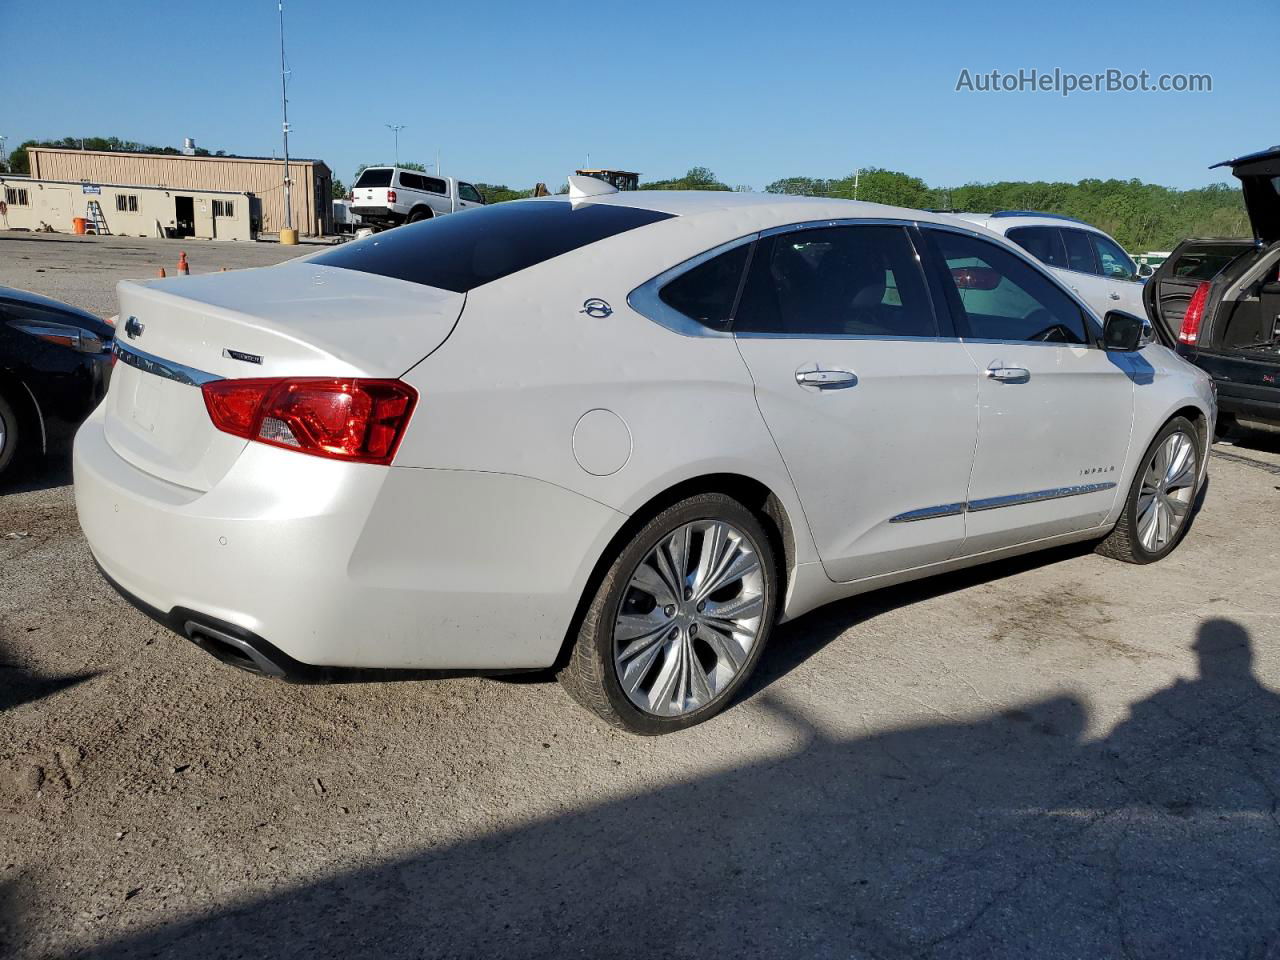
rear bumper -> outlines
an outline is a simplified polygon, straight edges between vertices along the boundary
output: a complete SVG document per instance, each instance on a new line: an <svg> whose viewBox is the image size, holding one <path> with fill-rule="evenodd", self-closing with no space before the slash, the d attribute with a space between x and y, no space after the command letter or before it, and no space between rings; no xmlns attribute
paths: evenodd
<svg viewBox="0 0 1280 960"><path fill-rule="evenodd" d="M555 661L595 559L625 517L595 502L541 481L507 475L344 464L251 443L223 478L208 493L189 490L153 478L119 457L104 437L101 409L79 429L74 450L75 497L81 525L96 561L117 589L161 622L225 660L258 672L300 679L324 678L329 668L394 669L477 672L544 668Z"/></svg>
<svg viewBox="0 0 1280 960"><path fill-rule="evenodd" d="M397 225L403 223L408 215L399 213L392 209L384 206L356 207L352 206L351 212L358 215L365 221L377 224L392 224Z"/></svg>

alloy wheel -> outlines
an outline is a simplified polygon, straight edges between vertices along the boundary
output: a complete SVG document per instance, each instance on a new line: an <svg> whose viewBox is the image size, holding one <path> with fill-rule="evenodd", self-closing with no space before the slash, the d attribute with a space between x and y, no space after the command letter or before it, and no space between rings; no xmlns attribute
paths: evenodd
<svg viewBox="0 0 1280 960"><path fill-rule="evenodd" d="M1189 516L1195 492L1198 460L1194 443L1184 432L1174 432L1158 445L1144 472L1137 499L1136 514L1138 540L1148 553L1157 553L1174 540Z"/></svg>
<svg viewBox="0 0 1280 960"><path fill-rule="evenodd" d="M681 525L652 548L632 573L613 627L613 658L618 681L631 703L648 714L666 717L682 716L704 707L729 686L747 664L760 635L765 604L765 581L760 560L750 540L731 524L718 520L701 520Z"/></svg>

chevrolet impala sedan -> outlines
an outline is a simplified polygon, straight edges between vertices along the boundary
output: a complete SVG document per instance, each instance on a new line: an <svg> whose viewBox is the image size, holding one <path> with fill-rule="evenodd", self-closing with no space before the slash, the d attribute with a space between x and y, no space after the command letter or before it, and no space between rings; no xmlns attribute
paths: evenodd
<svg viewBox="0 0 1280 960"><path fill-rule="evenodd" d="M762 656L772 627L841 597L1055 545L1088 540L1114 559L1143 564L1165 557L1186 533L1205 474L1216 401L1208 378L1152 339L1146 319L1117 311L1101 317L1037 262L998 234L949 216L848 201L734 193L620 192L597 180L573 178L569 195L510 202L401 228L270 268L121 284L116 362L107 397L77 434L74 462L78 514L96 560L116 590L220 660L267 676L325 680L355 669L495 673L554 668L573 697L611 724L646 735L702 722L730 703Z"/></svg>

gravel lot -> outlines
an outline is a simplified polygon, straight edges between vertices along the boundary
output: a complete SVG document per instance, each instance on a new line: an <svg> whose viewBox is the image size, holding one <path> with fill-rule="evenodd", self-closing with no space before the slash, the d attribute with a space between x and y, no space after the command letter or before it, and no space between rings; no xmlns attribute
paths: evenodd
<svg viewBox="0 0 1280 960"><path fill-rule="evenodd" d="M76 524L66 451L0 486L0 954L19 957L73 956L704 957L1280 957L1280 434L1256 431L1217 449L1204 506L1184 544L1166 562L1147 568L1116 564L1076 547L839 603L779 630L746 697L718 720L661 740L633 739L597 724L547 678L292 686L232 671L133 611L99 579ZM195 271L273 263L297 251L274 246L0 234L0 283L38 290L106 315L114 312L114 280L172 265L185 248Z"/></svg>

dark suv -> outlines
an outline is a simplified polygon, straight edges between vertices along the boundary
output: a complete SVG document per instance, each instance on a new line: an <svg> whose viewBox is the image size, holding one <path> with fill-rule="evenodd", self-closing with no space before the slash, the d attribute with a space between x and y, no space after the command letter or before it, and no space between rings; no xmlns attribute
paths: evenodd
<svg viewBox="0 0 1280 960"><path fill-rule="evenodd" d="M1216 165L1229 166L1241 184L1254 235L1253 239L1189 239L1180 243L1145 286L1144 299L1149 315L1180 354L1206 371L1213 378L1219 395L1219 432L1231 427L1237 417L1280 424L1280 145Z"/></svg>

